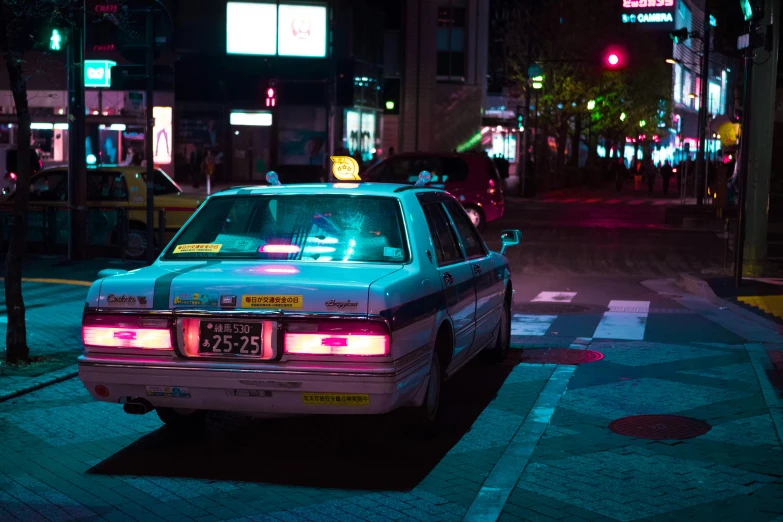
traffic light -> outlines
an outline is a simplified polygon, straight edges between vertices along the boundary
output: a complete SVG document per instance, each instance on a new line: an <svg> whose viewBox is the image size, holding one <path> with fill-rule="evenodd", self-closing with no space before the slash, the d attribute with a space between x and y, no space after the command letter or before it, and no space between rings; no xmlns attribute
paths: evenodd
<svg viewBox="0 0 783 522"><path fill-rule="evenodd" d="M603 67L612 70L614 70L622 68L626 66L626 61L624 52L620 49L616 47L610 47L604 50L603 59Z"/></svg>
<svg viewBox="0 0 783 522"><path fill-rule="evenodd" d="M518 105L516 109L517 119L517 126L518 130L522 130L524 125L524 116L522 113L522 107Z"/></svg>
<svg viewBox="0 0 783 522"><path fill-rule="evenodd" d="M689 34L688 29L684 27L684 28L679 29L670 33L670 38L677 44L681 43L689 38Z"/></svg>
<svg viewBox="0 0 783 522"><path fill-rule="evenodd" d="M266 107L271 108L276 107L276 92L275 87L271 86L266 89Z"/></svg>
<svg viewBox="0 0 783 522"><path fill-rule="evenodd" d="M50 51L62 51L64 48L64 40L63 31L57 28L53 28L49 34L49 38L48 47Z"/></svg>
<svg viewBox="0 0 783 522"><path fill-rule="evenodd" d="M741 6L745 21L751 21L756 22L760 20L764 17L764 0L740 0Z"/></svg>
<svg viewBox="0 0 783 522"><path fill-rule="evenodd" d="M382 93L384 104L384 114L400 114L400 78L388 78L384 80Z"/></svg>

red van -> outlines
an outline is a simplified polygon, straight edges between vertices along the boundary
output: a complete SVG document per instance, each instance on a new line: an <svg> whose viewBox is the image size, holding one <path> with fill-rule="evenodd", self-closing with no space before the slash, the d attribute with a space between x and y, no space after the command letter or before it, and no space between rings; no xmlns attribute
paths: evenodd
<svg viewBox="0 0 783 522"><path fill-rule="evenodd" d="M370 168L361 176L364 181L375 182L413 184L417 181L421 171L429 171L432 175L430 186L444 189L456 197L461 203L477 228L481 228L484 224L502 218L504 211L504 200L501 180L495 165L489 157L472 153L401 153L388 158Z"/></svg>

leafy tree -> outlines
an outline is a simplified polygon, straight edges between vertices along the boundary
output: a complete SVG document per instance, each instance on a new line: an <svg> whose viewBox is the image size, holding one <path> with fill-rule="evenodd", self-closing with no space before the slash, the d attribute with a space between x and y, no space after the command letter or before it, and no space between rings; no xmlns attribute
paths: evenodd
<svg viewBox="0 0 783 522"><path fill-rule="evenodd" d="M29 76L33 71L25 56L28 52L48 47L49 42L42 37L54 27L66 28L79 10L81 2L69 0L0 0L0 51L8 74L17 116L17 178L12 215L12 232L9 249L6 257L5 294L8 319L6 339L6 363L26 363L30 361L27 343L24 300L22 293L22 265L28 229L28 213L30 164L28 160L31 147L31 116L29 106L27 85Z"/></svg>

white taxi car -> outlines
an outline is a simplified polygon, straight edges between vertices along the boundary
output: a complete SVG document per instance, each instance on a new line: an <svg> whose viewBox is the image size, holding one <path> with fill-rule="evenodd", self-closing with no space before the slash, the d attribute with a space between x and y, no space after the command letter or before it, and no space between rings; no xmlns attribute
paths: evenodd
<svg viewBox="0 0 783 522"><path fill-rule="evenodd" d="M155 409L165 424L188 425L210 409L257 414L381 414L404 406L427 427L436 421L442 382L481 352L502 360L509 349L512 288L505 248L520 243L519 230L503 231L501 253L490 252L458 201L445 192L423 186L336 183L330 184L234 188L212 195L179 232L152 266L98 279L89 290L83 320L84 355L79 359L79 378L96 400L123 404L127 413L143 414Z"/></svg>

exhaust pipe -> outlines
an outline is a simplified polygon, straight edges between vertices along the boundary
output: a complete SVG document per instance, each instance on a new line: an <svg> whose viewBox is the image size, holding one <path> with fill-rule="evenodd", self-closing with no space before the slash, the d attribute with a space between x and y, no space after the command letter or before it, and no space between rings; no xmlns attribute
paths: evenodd
<svg viewBox="0 0 783 522"><path fill-rule="evenodd" d="M145 399L139 398L127 398L123 406L125 413L135 415L143 415L153 410L153 406Z"/></svg>

